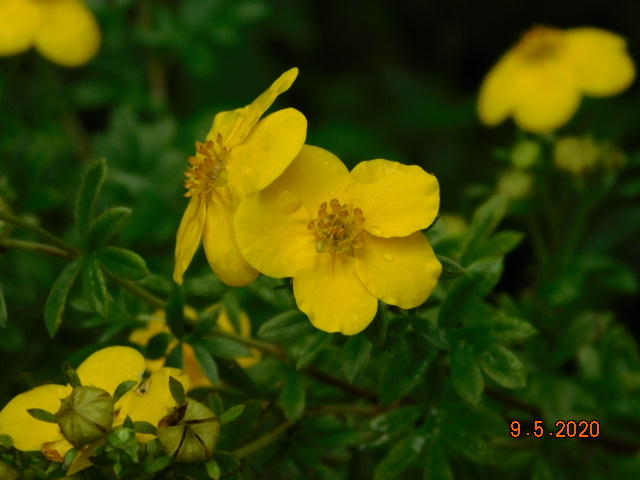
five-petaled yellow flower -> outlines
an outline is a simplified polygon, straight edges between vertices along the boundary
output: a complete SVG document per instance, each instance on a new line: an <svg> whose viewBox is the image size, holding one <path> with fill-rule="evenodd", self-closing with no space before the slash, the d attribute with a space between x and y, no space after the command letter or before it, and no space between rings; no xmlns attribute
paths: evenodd
<svg viewBox="0 0 640 480"><path fill-rule="evenodd" d="M582 94L598 97L614 95L626 89L635 77L634 65L626 50L625 39L611 32L596 28L587 27L564 30L540 26L525 33L519 43L505 54L489 73L482 84L478 107L481 120L488 125L496 125L512 114L519 127L539 134L557 129L569 121L579 106Z"/></svg>
<svg viewBox="0 0 640 480"><path fill-rule="evenodd" d="M14 55L25 51L33 46L44 56L50 60L64 66L78 66L86 63L94 56L100 45L101 38L98 26L92 13L82 0L0 0L0 55Z"/></svg>
<svg viewBox="0 0 640 480"><path fill-rule="evenodd" d="M233 229L233 217L239 204L246 195L259 191L273 182L285 169L299 152L306 138L306 118L297 110L288 108L277 111L260 120L260 118L280 94L288 90L298 74L297 68L293 68L283 74L261 95L249 105L243 108L218 113L204 143L196 142L196 155L189 158L190 166L186 173L186 196L191 198L178 229L175 259L174 279L179 285L202 239L206 256L212 269L221 280L230 285L242 286L250 283L259 275L240 254Z"/></svg>
<svg viewBox="0 0 640 480"><path fill-rule="evenodd" d="M129 337L131 342L145 347L155 335L163 333L171 333L166 321L165 311L159 310L154 313L152 318L148 320L146 326L132 331ZM189 343L183 343L183 369L189 378L190 388L206 387L213 386L196 357L194 349ZM221 307L217 322L217 326L224 331L241 335L247 338L251 336L251 322L246 312L241 311L239 315L240 331L236 330L223 306ZM236 358L237 363L242 367L247 368L255 364L260 360L261 354L259 350L253 349L250 356ZM158 371L164 366L165 358L146 359L147 371L152 372ZM197 313L191 308L185 308L185 317L195 320ZM178 342L174 337L167 347L168 354ZM210 309L218 308L220 304L214 304Z"/></svg>
<svg viewBox="0 0 640 480"><path fill-rule="evenodd" d="M424 302L434 289L442 268L425 236L420 230L429 226L436 217L439 206L439 189L437 179L417 166L409 166L383 159L361 162L350 172L336 156L321 148L305 145L296 159L274 183L262 191L248 197L239 207L235 219L238 244L247 261L261 272L273 277L293 277L294 294L299 308L307 315L314 326L328 332L340 332L349 335L362 331L374 318L377 308L377 299L402 308L413 308Z"/></svg>
<svg viewBox="0 0 640 480"><path fill-rule="evenodd" d="M63 436L57 424L43 422L32 417L26 410L36 408L54 413L59 409L61 400L70 395L73 387L66 385L49 384L36 387L13 398L0 412L0 433L12 437L15 448L24 451L41 451L48 459L61 462L67 452L73 447ZM146 380L123 396L115 405L114 425L121 425L128 415L134 421L145 421L155 425L176 406L169 389L169 377L173 376L188 388L188 378L180 369L164 368L153 374ZM145 368L145 360L139 352L129 347L115 346L102 349L89 356L76 370L82 385L101 388L112 395L119 384L128 380L140 381ZM138 434L139 440L146 441L153 439L152 435Z"/></svg>

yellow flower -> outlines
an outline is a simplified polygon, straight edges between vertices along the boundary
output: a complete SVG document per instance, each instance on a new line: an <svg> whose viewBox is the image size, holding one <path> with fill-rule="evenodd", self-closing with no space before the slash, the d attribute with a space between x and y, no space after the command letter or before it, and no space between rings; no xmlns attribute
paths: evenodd
<svg viewBox="0 0 640 480"><path fill-rule="evenodd" d="M190 202L182 218L177 234L174 279L179 285L202 239L206 256L212 269L221 280L230 285L241 286L249 284L257 277L257 273L243 258L238 248L232 225L234 214L241 200L247 195L265 188L278 177L297 155L306 138L306 118L297 110L290 108L280 110L260 119L263 114L280 94L288 90L298 74L297 68L293 68L283 74L261 95L249 105L243 108L218 113L204 143L196 142L196 155L189 158L190 166L187 171L185 184Z"/></svg>
<svg viewBox="0 0 640 480"><path fill-rule="evenodd" d="M33 46L44 56L50 60L64 66L78 66L86 63L94 56L98 49L101 41L100 32L94 16L82 0L0 0L0 55L14 55L25 51Z"/></svg>
<svg viewBox="0 0 640 480"><path fill-rule="evenodd" d="M534 179L532 175L524 171L516 169L511 169L502 173L497 182L497 192L512 200L521 199L529 195L533 187Z"/></svg>
<svg viewBox="0 0 640 480"><path fill-rule="evenodd" d="M54 413L58 411L62 399L68 397L72 390L72 386L51 384L36 387L13 398L0 412L0 434L6 434L12 437L15 448L24 451L41 451L50 460L61 461L72 446L63 436L57 424L43 422L32 417L26 410L36 408ZM155 425L176 406L170 394L168 386L168 377L173 376L180 381L188 388L188 379L180 370L166 368L154 374L116 402L114 425L121 425L128 414L134 421L147 421ZM140 381L145 367L144 359L140 353L130 347L115 346L102 349L89 356L77 369L78 376L83 385L101 388L112 395L119 384L128 380ZM139 435L141 441L153 439L152 435Z"/></svg>
<svg viewBox="0 0 640 480"><path fill-rule="evenodd" d="M512 114L519 127L534 132L547 132L557 129L568 121L578 108L582 95L601 97L617 94L627 88L635 77L634 65L626 50L625 39L611 32L596 28L587 27L564 30L539 26L525 33L519 43L505 54L489 73L483 82L479 97L479 114L482 122L488 125L496 125Z"/></svg>
<svg viewBox="0 0 640 480"><path fill-rule="evenodd" d="M146 327L133 330L128 338L131 342L141 346L146 346L155 335L162 333L170 333L170 329L166 323L165 312L159 309L154 314L152 319L148 320ZM211 382L203 370L195 355L194 347L184 342L183 347L183 369L188 377L191 388L205 387L212 386ZM239 317L241 331L236 331L225 309L221 308L217 322L218 327L227 332L239 334L246 337L251 337L251 325L249 317L243 310ZM246 368L255 364L260 360L261 354L257 349L251 349L252 355L235 359L239 365ZM154 372L162 368L165 362L165 358L147 359L146 364L147 371ZM185 308L185 315L189 318L194 319L198 316L192 308ZM167 348L167 354L177 343L177 339L172 339ZM218 308L219 304L214 304L210 309Z"/></svg>
<svg viewBox="0 0 640 480"><path fill-rule="evenodd" d="M350 172L336 156L321 148L305 145L298 156L278 180L263 191L248 197L238 209L235 220L238 243L247 261L262 273L278 278L294 277L294 292L298 306L307 315L314 326L328 332L340 332L349 335L362 331L372 320L377 309L377 299L402 308L413 308L424 302L434 289L442 268L421 230L429 226L436 217L439 206L439 189L437 179L417 166L408 166L382 159L362 162Z"/></svg>

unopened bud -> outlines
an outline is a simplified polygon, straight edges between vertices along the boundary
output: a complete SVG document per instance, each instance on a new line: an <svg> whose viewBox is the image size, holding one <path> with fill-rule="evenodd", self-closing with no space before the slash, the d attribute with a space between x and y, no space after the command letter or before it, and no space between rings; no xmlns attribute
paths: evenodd
<svg viewBox="0 0 640 480"><path fill-rule="evenodd" d="M578 176L583 175L591 171L596 165L600 152L598 147L591 137L566 137L559 140L556 144L554 150L554 163L557 168Z"/></svg>
<svg viewBox="0 0 640 480"><path fill-rule="evenodd" d="M528 169L537 163L541 154L541 148L539 144L532 140L522 140L517 143L511 151L511 155L510 156L513 166L519 169Z"/></svg>
<svg viewBox="0 0 640 480"><path fill-rule="evenodd" d="M514 200L521 199L529 195L532 189L533 183L533 177L528 173L521 170L517 170L509 170L503 173L498 180L497 189L498 192L508 198Z"/></svg>
<svg viewBox="0 0 640 480"><path fill-rule="evenodd" d="M0 479L5 480L17 480L21 478L20 473L10 465L0 460Z"/></svg>
<svg viewBox="0 0 640 480"><path fill-rule="evenodd" d="M112 398L107 392L97 387L81 386L73 389L70 396L62 400L60 408L56 415L62 433L67 440L75 446L84 446L102 437L111 430L114 418L114 406Z"/></svg>
<svg viewBox="0 0 640 480"><path fill-rule="evenodd" d="M220 422L213 412L201 403L188 399L186 404L178 407L169 415L163 418L159 423L157 434L166 452L180 462L201 462L210 458L214 451L218 441L220 426Z"/></svg>

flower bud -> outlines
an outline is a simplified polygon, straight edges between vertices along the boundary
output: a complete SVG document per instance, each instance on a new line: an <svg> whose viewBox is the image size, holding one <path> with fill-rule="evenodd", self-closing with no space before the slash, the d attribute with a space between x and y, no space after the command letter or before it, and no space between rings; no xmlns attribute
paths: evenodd
<svg viewBox="0 0 640 480"><path fill-rule="evenodd" d="M500 177L497 184L497 191L501 194L510 199L515 200L521 199L529 195L532 189L533 183L533 178L529 173L519 170L513 170L505 171Z"/></svg>
<svg viewBox="0 0 640 480"><path fill-rule="evenodd" d="M72 394L61 401L61 406L56 415L62 434L72 444L79 447L86 445L104 436L112 427L114 416L114 406L112 398L107 392L97 387L85 386L80 386L73 389Z"/></svg>
<svg viewBox="0 0 640 480"><path fill-rule="evenodd" d="M554 149L554 165L559 169L564 170L574 175L579 176L584 175L591 171L595 166L601 151L591 137L564 137L557 142Z"/></svg>
<svg viewBox="0 0 640 480"><path fill-rule="evenodd" d="M10 465L0 460L0 479L5 480L17 480L21 478L20 473Z"/></svg>
<svg viewBox="0 0 640 480"><path fill-rule="evenodd" d="M201 403L188 399L186 404L178 407L169 415L163 418L159 423L157 434L166 452L180 462L202 462L210 458L214 451L219 437L220 423L218 419L212 411Z"/></svg>
<svg viewBox="0 0 640 480"><path fill-rule="evenodd" d="M522 140L517 143L511 151L511 155L510 156L513 166L519 169L527 169L537 163L541 154L541 148L539 144L532 140Z"/></svg>

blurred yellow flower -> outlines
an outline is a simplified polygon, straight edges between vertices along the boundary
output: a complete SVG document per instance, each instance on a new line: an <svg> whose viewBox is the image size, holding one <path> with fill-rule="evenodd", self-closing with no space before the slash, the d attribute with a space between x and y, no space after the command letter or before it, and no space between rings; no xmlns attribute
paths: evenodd
<svg viewBox="0 0 640 480"><path fill-rule="evenodd" d="M41 450L48 459L61 462L67 452L73 447L63 436L57 424L43 422L32 417L26 410L34 408L42 409L54 413L58 411L62 399L68 397L72 390L72 386L51 384L36 387L13 398L0 412L0 434L10 435L16 449L24 451L36 451ZM155 373L136 388L130 391L116 402L114 425L121 425L128 415L135 421L147 421L155 425L175 407L175 403L169 392L168 377L173 376L188 388L188 378L180 370L166 368ZM83 385L101 388L112 395L119 384L129 380L141 381L145 366L143 356L133 348L120 346L103 348L89 356L77 369L78 376ZM138 435L142 442L152 439L152 435Z"/></svg>
<svg viewBox="0 0 640 480"><path fill-rule="evenodd" d="M155 335L162 333L170 333L170 329L166 323L165 312L158 309L145 327L133 330L128 338L131 342L141 346L146 346ZM194 348L187 343L183 343L183 369L189 378L190 387L195 388L212 386L211 382L203 370L195 355ZM217 322L218 327L227 332L234 333L247 337L251 337L251 325L249 317L243 310L239 317L241 331L236 331L225 309L221 307ZM236 358L239 365L246 368L258 362L261 356L259 350L251 349L252 356ZM154 372L162 368L165 362L165 357L155 359L146 359L146 365L147 371ZM193 309L187 307L184 312L188 318L194 319L198 316ZM167 347L167 354L178 343L174 337ZM219 304L214 304L210 309L218 308Z"/></svg>
<svg viewBox="0 0 640 480"><path fill-rule="evenodd" d="M25 51L33 46L46 58L61 65L72 67L87 63L97 53L101 40L99 28L93 15L82 0L0 0L0 56L14 55Z"/></svg>
<svg viewBox="0 0 640 480"><path fill-rule="evenodd" d="M178 228L175 256L174 279L179 285L202 239L206 256L212 269L221 280L230 285L241 286L249 284L257 277L257 273L243 258L238 248L232 224L234 214L241 200L247 195L265 188L278 177L297 155L306 138L306 118L298 111L292 108L283 109L259 119L280 94L288 90L298 74L298 68L293 68L283 74L261 95L249 105L243 108L218 113L204 143L196 142L196 155L189 158L190 166L186 172L186 195L191 199Z"/></svg>
<svg viewBox="0 0 640 480"><path fill-rule="evenodd" d="M521 199L529 195L533 187L534 179L531 174L521 170L515 169L511 169L502 173L498 180L497 186L497 190L499 194L503 195L507 198L514 200Z"/></svg>
<svg viewBox="0 0 640 480"><path fill-rule="evenodd" d="M350 335L360 332L372 321L377 309L377 299L402 308L413 308L424 302L435 288L442 267L421 230L429 226L436 217L439 206L439 189L437 179L420 168L381 159L362 162L350 172L336 156L321 148L305 145L298 156L281 177L265 190L250 196L240 205L235 220L238 244L247 261L262 273L277 278L294 277L294 293L299 308L307 315L314 326L322 330Z"/></svg>
<svg viewBox="0 0 640 480"><path fill-rule="evenodd" d="M481 87L478 105L480 119L487 125L496 125L512 114L518 126L526 130L539 133L553 131L569 121L577 109L583 94L598 97L613 95L625 90L635 78L635 67L626 50L625 40L618 35L602 29L587 27L564 30L549 27L537 26L525 33L519 43L505 54L487 75Z"/></svg>

